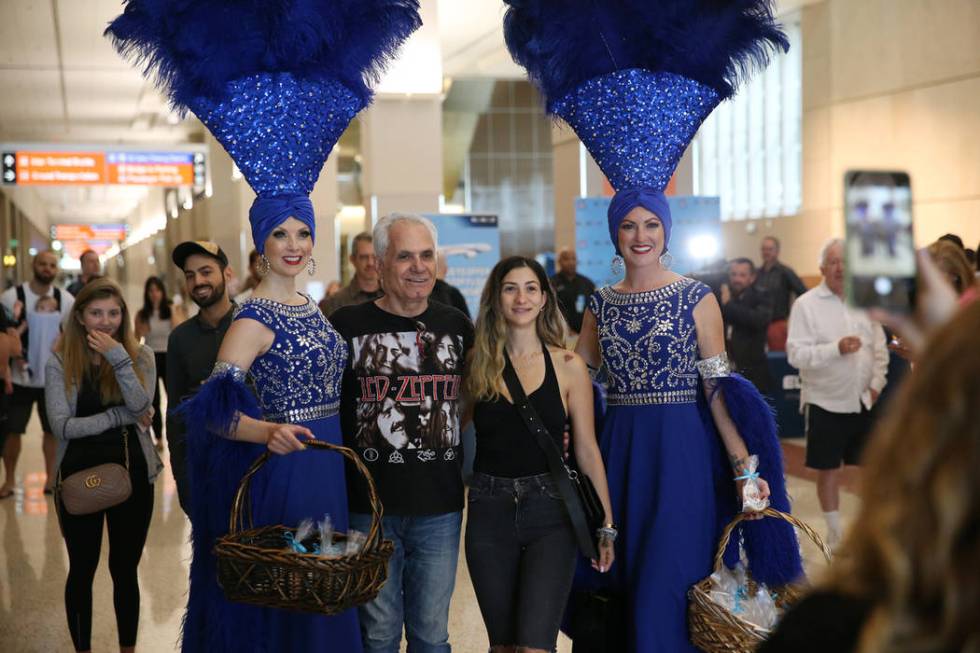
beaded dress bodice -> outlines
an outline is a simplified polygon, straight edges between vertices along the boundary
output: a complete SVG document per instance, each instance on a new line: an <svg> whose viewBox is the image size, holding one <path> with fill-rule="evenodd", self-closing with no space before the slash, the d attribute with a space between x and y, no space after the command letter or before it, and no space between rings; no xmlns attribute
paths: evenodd
<svg viewBox="0 0 980 653"><path fill-rule="evenodd" d="M683 278L659 289L638 293L623 293L606 286L593 294L590 300L590 309L596 319L599 342L603 364L608 376L607 404L612 405L639 405L689 403L697 400L698 384L698 344L693 312L695 306L710 290L705 284L688 278Z"/></svg>
<svg viewBox="0 0 980 653"><path fill-rule="evenodd" d="M347 344L328 322L312 299L308 297L305 305L288 305L266 299L253 297L247 300L236 310L235 319L253 319L263 324L275 333L275 340L267 352L255 359L249 371L265 419L269 421L294 423L314 420L336 414L339 408L341 380L348 353Z"/></svg>

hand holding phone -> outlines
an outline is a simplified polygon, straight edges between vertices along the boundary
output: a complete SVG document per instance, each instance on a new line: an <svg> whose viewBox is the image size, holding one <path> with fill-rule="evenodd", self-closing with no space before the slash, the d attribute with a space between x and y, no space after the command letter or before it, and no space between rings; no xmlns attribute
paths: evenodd
<svg viewBox="0 0 980 653"><path fill-rule="evenodd" d="M884 172L850 171L845 176L846 260L845 279L846 295L850 304L862 308L880 307L895 312L907 314L913 310L915 292L916 264L912 225L912 201L909 175L904 172Z"/></svg>

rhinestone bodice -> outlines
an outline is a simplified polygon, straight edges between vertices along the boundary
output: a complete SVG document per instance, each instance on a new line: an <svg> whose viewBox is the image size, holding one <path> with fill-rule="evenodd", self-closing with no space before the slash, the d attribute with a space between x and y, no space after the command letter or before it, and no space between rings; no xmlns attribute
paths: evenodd
<svg viewBox="0 0 980 653"><path fill-rule="evenodd" d="M662 288L640 293L622 293L608 286L599 290L590 298L590 308L596 319L601 356L608 378L607 402L611 405L638 405L694 402L697 398L698 386L698 347L693 308L711 290L704 284L685 277Z"/></svg>
<svg viewBox="0 0 980 653"><path fill-rule="evenodd" d="M322 418L336 413L339 407L341 378L347 359L348 346L326 319L311 298L307 297L306 305L289 305L262 298L249 298L236 309L235 319L251 319L260 322L275 333L275 340L267 352L255 359L249 371L265 420L294 423Z"/></svg>

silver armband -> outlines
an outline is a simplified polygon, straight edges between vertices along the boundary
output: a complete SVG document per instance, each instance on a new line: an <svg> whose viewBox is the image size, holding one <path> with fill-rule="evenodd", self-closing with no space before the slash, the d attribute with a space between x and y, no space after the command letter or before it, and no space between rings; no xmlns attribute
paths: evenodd
<svg viewBox="0 0 980 653"><path fill-rule="evenodd" d="M234 380L244 382L246 374L246 371L234 364L222 361L217 361L208 379L230 373Z"/></svg>
<svg viewBox="0 0 980 653"><path fill-rule="evenodd" d="M732 372L727 353L726 351L706 359L699 360L696 364L697 369L702 378L706 380L716 378L729 376Z"/></svg>

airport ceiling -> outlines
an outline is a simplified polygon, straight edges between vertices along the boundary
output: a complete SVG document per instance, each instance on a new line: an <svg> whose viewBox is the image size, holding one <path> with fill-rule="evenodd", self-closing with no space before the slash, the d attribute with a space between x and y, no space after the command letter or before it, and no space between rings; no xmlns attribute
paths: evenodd
<svg viewBox="0 0 980 653"><path fill-rule="evenodd" d="M120 58L101 34L109 21L122 10L121 0L0 0L0 142L129 144L168 144L201 140L202 126L192 116L182 121L169 110L166 102L130 63ZM501 30L502 3L498 0L437 0L445 77L522 78L522 72L512 61L504 48ZM50 218L88 220L113 212L112 205L132 207L135 190L122 188L47 188L37 194L50 210ZM781 0L783 10L814 0Z"/></svg>

